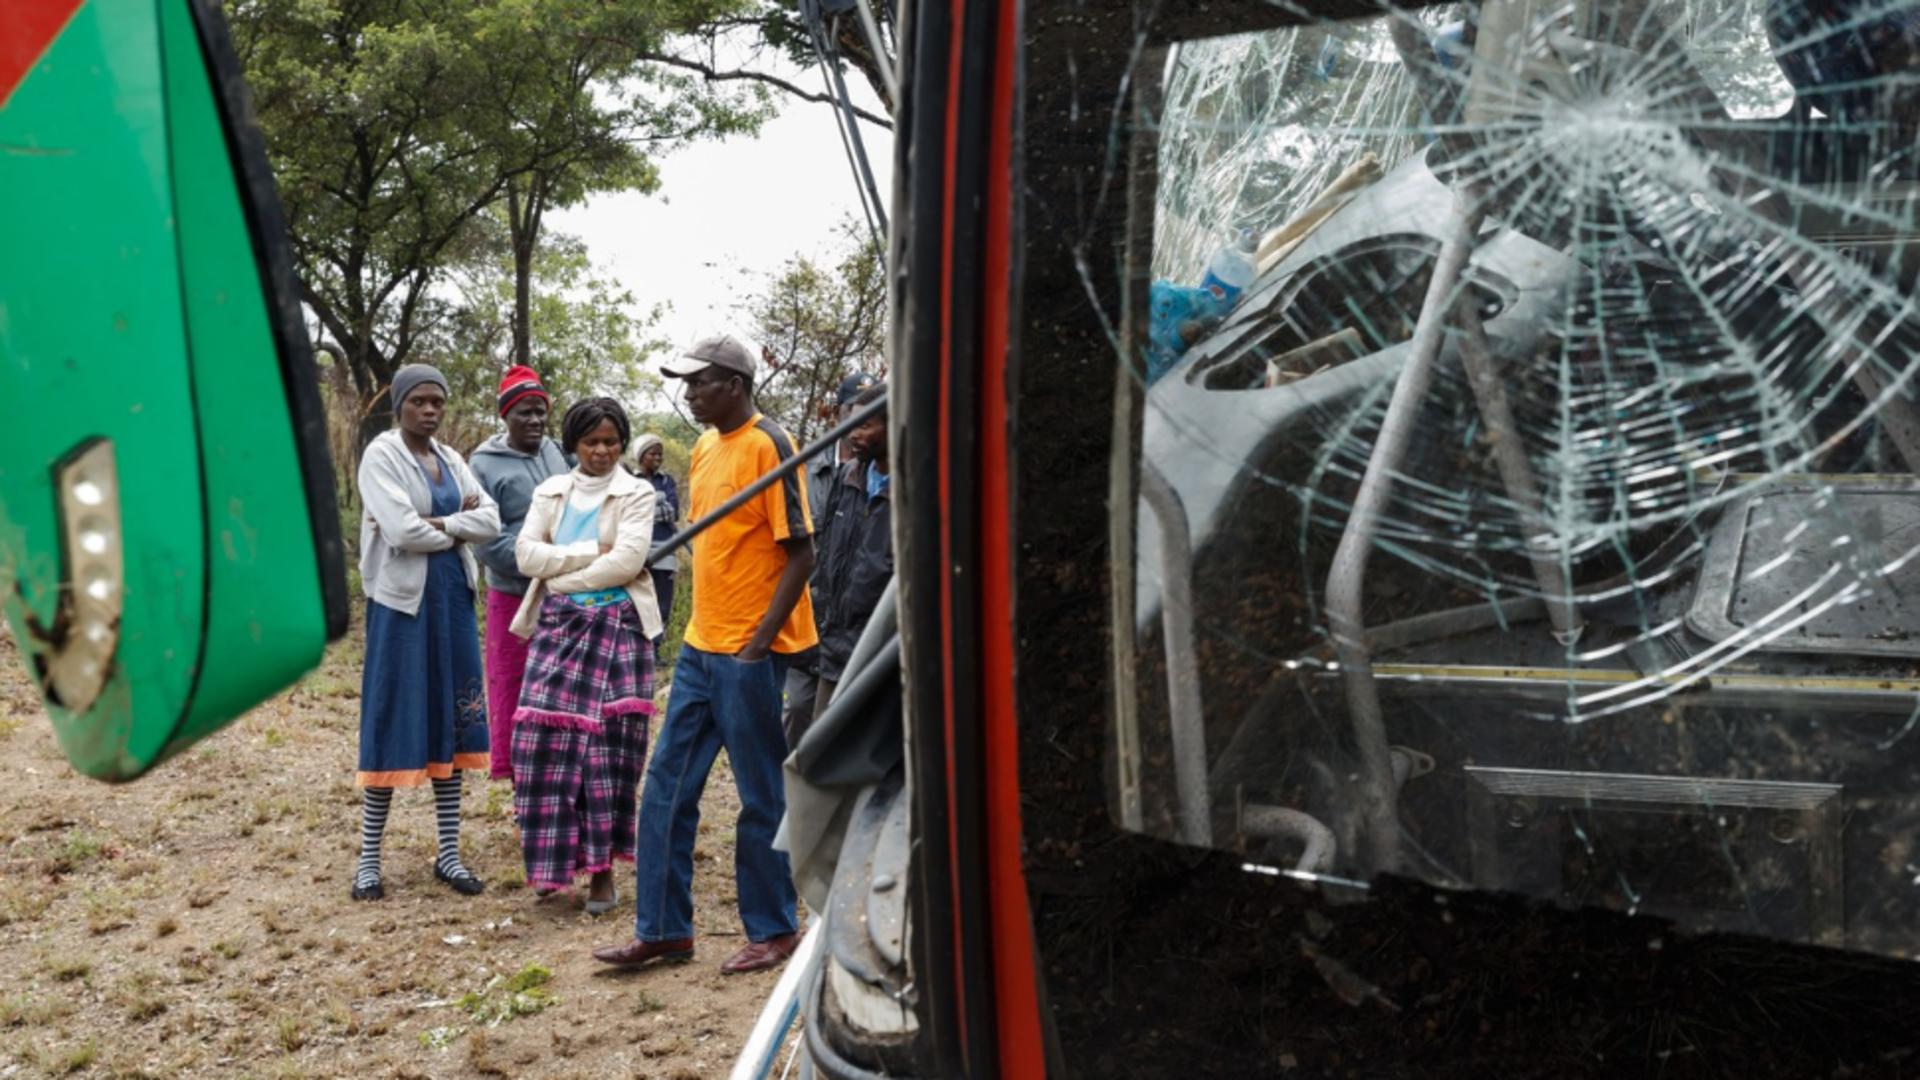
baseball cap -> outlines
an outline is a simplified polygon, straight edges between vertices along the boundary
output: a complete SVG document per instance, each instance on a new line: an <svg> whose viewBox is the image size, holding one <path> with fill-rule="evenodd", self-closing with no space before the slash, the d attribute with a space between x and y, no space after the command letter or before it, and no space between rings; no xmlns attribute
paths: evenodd
<svg viewBox="0 0 1920 1080"><path fill-rule="evenodd" d="M854 372L846 377L839 385L836 396L836 405L842 407L852 404L859 394L875 384L875 377L863 372Z"/></svg>
<svg viewBox="0 0 1920 1080"><path fill-rule="evenodd" d="M744 342L734 336L722 334L701 339L682 355L663 366L662 373L670 378L683 378L700 372L711 366L738 373L753 379L756 374L755 352Z"/></svg>

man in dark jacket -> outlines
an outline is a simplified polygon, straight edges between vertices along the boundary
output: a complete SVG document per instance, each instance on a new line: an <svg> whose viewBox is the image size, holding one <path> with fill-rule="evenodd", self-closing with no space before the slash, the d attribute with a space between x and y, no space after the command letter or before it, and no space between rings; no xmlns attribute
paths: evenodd
<svg viewBox="0 0 1920 1080"><path fill-rule="evenodd" d="M841 465L820 514L818 529L823 539L814 580L817 623L820 637L815 719L825 711L857 642L893 575L887 412L883 409L849 433L856 460ZM860 393L852 404L856 408L886 397L886 385L877 383ZM789 736L796 745L804 728Z"/></svg>
<svg viewBox="0 0 1920 1080"><path fill-rule="evenodd" d="M819 659L817 650L797 659L790 668L785 682L783 724L789 748L797 745L798 735L810 722L818 707ZM822 513L841 468L854 460L853 442L851 436L841 439L834 452L819 454L806 468L809 503L817 517ZM874 376L856 371L842 380L836 392L833 424L842 423L853 411L856 397L877 384ZM812 601L816 608L823 602L821 561L816 561L816 568L810 583ZM815 526L823 528L824 518L818 518Z"/></svg>

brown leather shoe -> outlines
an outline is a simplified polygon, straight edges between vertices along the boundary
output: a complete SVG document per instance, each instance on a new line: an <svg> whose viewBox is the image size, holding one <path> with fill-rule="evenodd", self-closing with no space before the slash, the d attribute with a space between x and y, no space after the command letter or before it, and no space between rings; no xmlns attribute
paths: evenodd
<svg viewBox="0 0 1920 1080"><path fill-rule="evenodd" d="M592 954L595 960L621 967L636 967L655 961L663 963L681 963L692 959L694 954L692 938L653 942L642 941L636 938L621 945L596 949Z"/></svg>
<svg viewBox="0 0 1920 1080"><path fill-rule="evenodd" d="M722 964L720 969L723 974L741 974L764 970L778 966L790 957L798 946L798 934L789 933L760 942L749 943Z"/></svg>

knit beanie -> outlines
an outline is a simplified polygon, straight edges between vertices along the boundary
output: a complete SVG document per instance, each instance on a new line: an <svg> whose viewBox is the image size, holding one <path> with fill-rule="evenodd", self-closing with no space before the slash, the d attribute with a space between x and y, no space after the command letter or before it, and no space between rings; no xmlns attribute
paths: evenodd
<svg viewBox="0 0 1920 1080"><path fill-rule="evenodd" d="M391 400L396 413L412 391L424 383L431 383L440 387L444 394L450 395L449 385L445 377L435 368L426 364L408 364L396 371L390 385Z"/></svg>
<svg viewBox="0 0 1920 1080"><path fill-rule="evenodd" d="M546 401L551 408L551 399L541 383L538 375L531 367L524 365L514 365L507 370L500 384L498 399L499 415L504 416L520 400L529 396L534 396Z"/></svg>

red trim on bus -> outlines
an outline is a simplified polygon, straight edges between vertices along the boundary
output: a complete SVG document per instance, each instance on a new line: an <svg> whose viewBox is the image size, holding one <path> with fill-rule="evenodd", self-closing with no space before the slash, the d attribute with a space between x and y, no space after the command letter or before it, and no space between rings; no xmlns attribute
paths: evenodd
<svg viewBox="0 0 1920 1080"><path fill-rule="evenodd" d="M1046 1076L1031 918L1023 867L1013 631L1014 626L1008 403L1008 361L1013 343L1009 331L1011 272L1015 75L1018 4L1001 0L995 44L986 187L980 430L980 563L984 752L987 865L996 1024L1000 1076L1014 1080Z"/></svg>
<svg viewBox="0 0 1920 1080"><path fill-rule="evenodd" d="M962 914L964 903L959 884L964 880L960 854L955 739L953 558L951 532L952 368L954 261L954 196L957 168L959 112L966 0L951 0L950 43L942 176L941 269L938 447L941 574L941 643L947 785L949 878L952 897L955 1012L963 1058L968 1041L967 1001Z"/></svg>
<svg viewBox="0 0 1920 1080"><path fill-rule="evenodd" d="M82 0L11 0L0 4L0 107L4 105L14 90L24 80L68 24L81 5Z"/></svg>

